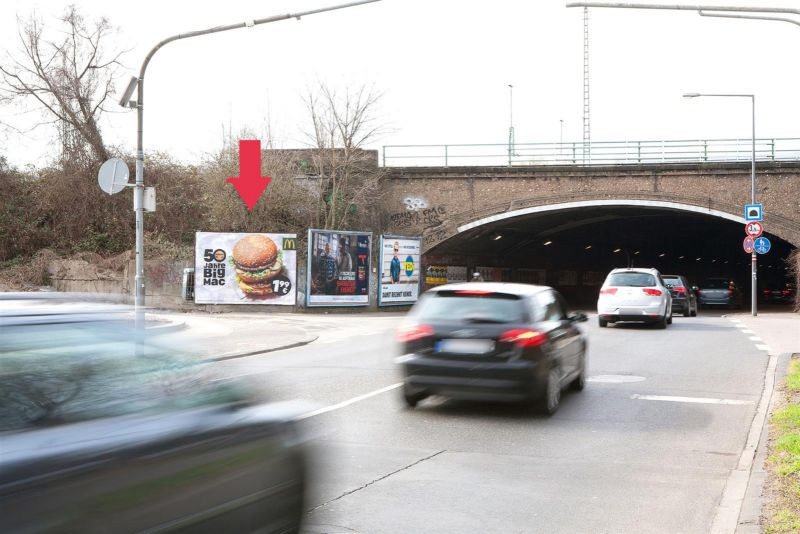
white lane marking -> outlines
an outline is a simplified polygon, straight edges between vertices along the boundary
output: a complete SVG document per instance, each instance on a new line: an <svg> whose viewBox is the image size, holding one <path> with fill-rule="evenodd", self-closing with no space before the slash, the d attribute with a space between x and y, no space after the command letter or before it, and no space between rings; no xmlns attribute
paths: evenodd
<svg viewBox="0 0 800 534"><path fill-rule="evenodd" d="M749 336L749 340L756 342L762 342L763 340L759 337L755 336L751 336L750 338Z"/></svg>
<svg viewBox="0 0 800 534"><path fill-rule="evenodd" d="M336 404L325 407L302 414L295 418L297 420L301 420L337 410L361 401L386 392L402 386L404 384L402 383L396 383L360 396L355 397Z"/></svg>
<svg viewBox="0 0 800 534"><path fill-rule="evenodd" d="M631 399L649 400L675 402L711 404L730 405L750 405L755 403L749 400L723 399L713 398L691 397L669 396L644 395L632 394Z"/></svg>
<svg viewBox="0 0 800 534"><path fill-rule="evenodd" d="M744 327L741 331L742 333L749 334L754 334L756 333L752 330L745 328Z"/></svg>
<svg viewBox="0 0 800 534"><path fill-rule="evenodd" d="M770 350L769 346L764 344L756 344L755 347L759 350L761 350L769 352Z"/></svg>
<svg viewBox="0 0 800 534"><path fill-rule="evenodd" d="M587 382L602 383L628 383L644 381L646 379L645 377L630 375L598 375L587 378Z"/></svg>
<svg viewBox="0 0 800 534"><path fill-rule="evenodd" d="M761 397L752 422L745 446L741 455L736 469L731 470L712 524L710 532L714 534L731 533L736 531L745 495L751 474L756 452L771 401L775 378L777 360L776 356L770 356L766 373Z"/></svg>
<svg viewBox="0 0 800 534"><path fill-rule="evenodd" d="M737 323L741 323L742 321L738 319L730 319L732 322Z"/></svg>

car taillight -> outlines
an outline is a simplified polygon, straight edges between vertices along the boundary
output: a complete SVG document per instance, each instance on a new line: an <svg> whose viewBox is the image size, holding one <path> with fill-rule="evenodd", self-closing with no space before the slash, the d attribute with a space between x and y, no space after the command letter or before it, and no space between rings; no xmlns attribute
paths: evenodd
<svg viewBox="0 0 800 534"><path fill-rule="evenodd" d="M734 292L732 289L728 289L727 292L728 296L733 296Z"/></svg>
<svg viewBox="0 0 800 534"><path fill-rule="evenodd" d="M603 295L614 295L616 294L618 289L614 287L609 288L601 289L600 294Z"/></svg>
<svg viewBox="0 0 800 534"><path fill-rule="evenodd" d="M661 296L663 292L657 289L647 288L642 288L643 292L647 295L652 296Z"/></svg>
<svg viewBox="0 0 800 534"><path fill-rule="evenodd" d="M399 329L396 335L396 340L401 343L405 343L433 336L434 332L433 328L429 325L420 324L422 325L408 325Z"/></svg>
<svg viewBox="0 0 800 534"><path fill-rule="evenodd" d="M546 342L547 336L540 332L528 329L515 329L504 332L499 339L502 342L509 342L521 347L533 347L541 345Z"/></svg>
<svg viewBox="0 0 800 534"><path fill-rule="evenodd" d="M768 295L770 294L770 290L768 290L766 289L762 291L763 294Z"/></svg>
<svg viewBox="0 0 800 534"><path fill-rule="evenodd" d="M686 288L682 286L677 286L672 289L677 293L682 294L686 294L687 292Z"/></svg>
<svg viewBox="0 0 800 534"><path fill-rule="evenodd" d="M791 294L791 290L785 289L787 290L783 290L782 293L784 295L789 295Z"/></svg>

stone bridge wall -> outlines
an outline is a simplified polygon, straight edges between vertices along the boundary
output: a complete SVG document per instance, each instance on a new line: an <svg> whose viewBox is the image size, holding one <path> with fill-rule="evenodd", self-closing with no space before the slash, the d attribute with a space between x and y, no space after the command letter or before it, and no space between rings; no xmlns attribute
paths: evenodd
<svg viewBox="0 0 800 534"><path fill-rule="evenodd" d="M750 165L741 163L718 164L617 166L601 167L439 167L392 168L385 198L386 227L389 232L405 235L423 235L423 251L428 250L457 233L458 226L486 217L529 207L590 200L650 200L683 204L742 217L744 204L750 203L751 187ZM757 201L764 204L765 230L800 247L800 162L759 162L757 166Z"/></svg>

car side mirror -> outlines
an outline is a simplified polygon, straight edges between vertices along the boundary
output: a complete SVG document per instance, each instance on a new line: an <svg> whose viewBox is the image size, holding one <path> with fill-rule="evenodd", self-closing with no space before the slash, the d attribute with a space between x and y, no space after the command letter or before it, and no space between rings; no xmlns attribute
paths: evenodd
<svg viewBox="0 0 800 534"><path fill-rule="evenodd" d="M568 317L570 321L575 322L584 322L588 321L588 320L587 316L583 313L582 312L578 312L573 314Z"/></svg>

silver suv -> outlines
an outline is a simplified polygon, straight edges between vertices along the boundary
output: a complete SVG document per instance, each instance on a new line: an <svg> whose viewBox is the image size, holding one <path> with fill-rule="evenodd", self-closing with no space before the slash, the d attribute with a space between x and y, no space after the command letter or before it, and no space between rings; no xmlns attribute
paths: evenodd
<svg viewBox="0 0 800 534"><path fill-rule="evenodd" d="M663 328L672 323L672 302L669 289L665 284L658 270L650 268L618 268L610 272L601 288L597 306L599 327L606 327L608 323L627 321L653 323L659 328Z"/></svg>

